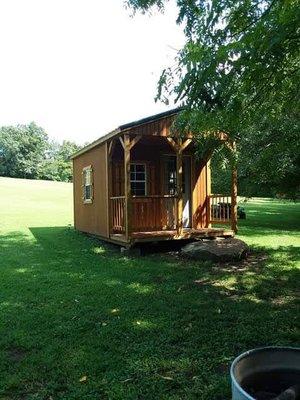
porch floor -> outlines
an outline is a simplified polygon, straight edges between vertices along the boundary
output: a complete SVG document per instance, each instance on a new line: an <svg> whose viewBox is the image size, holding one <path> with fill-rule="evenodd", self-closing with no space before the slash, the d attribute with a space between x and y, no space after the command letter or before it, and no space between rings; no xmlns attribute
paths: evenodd
<svg viewBox="0 0 300 400"><path fill-rule="evenodd" d="M177 230L150 231L142 232L132 232L131 235L130 243L148 242L166 240L176 240L191 239L193 238L198 239L205 238L226 237L230 237L234 236L234 232L232 230L223 228L205 228L199 229L185 228L183 231L183 235L177 237ZM111 234L109 239L122 243L128 243L126 240L125 234Z"/></svg>

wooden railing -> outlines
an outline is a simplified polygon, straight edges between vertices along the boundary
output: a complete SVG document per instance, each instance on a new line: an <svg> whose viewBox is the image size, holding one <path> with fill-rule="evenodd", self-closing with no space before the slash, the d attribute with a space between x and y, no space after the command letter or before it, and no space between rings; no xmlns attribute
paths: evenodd
<svg viewBox="0 0 300 400"><path fill-rule="evenodd" d="M111 231L114 233L124 233L125 231L125 196L118 196L116 197L111 197L110 199L111 203L110 205L111 227Z"/></svg>
<svg viewBox="0 0 300 400"><path fill-rule="evenodd" d="M211 195L209 196L208 197L208 204L209 222L212 223L230 223L231 221L231 196L219 195Z"/></svg>
<svg viewBox="0 0 300 400"><path fill-rule="evenodd" d="M176 228L176 197L168 195L154 195L150 196L140 196L142 197L134 196L132 198L132 212L131 225L132 231L149 231L168 230L172 230Z"/></svg>
<svg viewBox="0 0 300 400"><path fill-rule="evenodd" d="M132 232L167 230L172 230L176 229L176 219L177 211L176 206L177 204L175 196L163 195L153 195L151 196L132 196L130 200L131 204L130 228ZM110 197L111 233L125 233L125 224L126 220L125 207L125 196Z"/></svg>

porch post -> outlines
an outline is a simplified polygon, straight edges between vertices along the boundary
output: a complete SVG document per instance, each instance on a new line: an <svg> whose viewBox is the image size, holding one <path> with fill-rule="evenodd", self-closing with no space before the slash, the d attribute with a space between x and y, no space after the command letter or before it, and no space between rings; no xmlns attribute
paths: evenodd
<svg viewBox="0 0 300 400"><path fill-rule="evenodd" d="M130 173L130 138L128 134L124 134L124 173L125 177L124 182L125 207L125 234L126 240L130 240L131 226L131 196Z"/></svg>
<svg viewBox="0 0 300 400"><path fill-rule="evenodd" d="M177 183L177 232L178 236L181 236L183 232L183 202L182 181L183 171L182 156L183 148L181 139L178 139L178 143L176 151L176 161Z"/></svg>
<svg viewBox="0 0 300 400"><path fill-rule="evenodd" d="M211 228L211 197L210 199L211 193L211 164L210 159L208 159L206 165L206 210L206 226L207 228Z"/></svg>
<svg viewBox="0 0 300 400"><path fill-rule="evenodd" d="M112 187L112 180L111 157L110 148L111 142L108 146L108 144L106 141L106 167L107 171L106 175L107 187L107 231L108 237L110 237L112 225L111 205Z"/></svg>
<svg viewBox="0 0 300 400"><path fill-rule="evenodd" d="M237 232L237 170L236 161L235 159L232 167L231 192L231 228L236 234ZM234 141L232 144L232 149L235 154L236 152L236 145Z"/></svg>
<svg viewBox="0 0 300 400"><path fill-rule="evenodd" d="M233 166L232 171L232 178L231 197L231 228L236 234L237 232L237 170L236 166Z"/></svg>

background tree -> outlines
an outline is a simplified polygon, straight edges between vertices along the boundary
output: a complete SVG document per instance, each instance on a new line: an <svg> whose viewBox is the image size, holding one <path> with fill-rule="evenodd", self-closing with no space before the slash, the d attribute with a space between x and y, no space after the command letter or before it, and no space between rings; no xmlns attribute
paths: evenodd
<svg viewBox="0 0 300 400"><path fill-rule="evenodd" d="M38 177L43 159L48 146L48 137L44 130L33 122L27 125L22 125L2 127L0 129L0 174L4 176L13 177L31 178L33 179Z"/></svg>
<svg viewBox="0 0 300 400"><path fill-rule="evenodd" d="M69 157L81 148L75 142L68 141L64 141L61 145L55 142L53 142L49 145L49 149L43 162L40 175L40 179L63 181L72 182L72 164Z"/></svg>
<svg viewBox="0 0 300 400"><path fill-rule="evenodd" d="M64 181L68 182L72 180L72 165L69 157L81 147L71 141L65 141L61 144L49 140L48 136L43 129L33 122L27 125L5 126L0 128L0 176L36 179L40 179Z"/></svg>
<svg viewBox="0 0 300 400"><path fill-rule="evenodd" d="M209 147L218 145L217 151L222 148L221 142L216 143L214 135L219 131L226 132L231 139L238 142L241 160L238 168L243 168L242 176L249 181L249 186L256 187L255 182L266 183L273 192L282 190L296 197L299 187L294 180L296 173L300 172L299 157L299 121L300 58L299 54L300 34L300 9L298 0L177 0L178 12L177 22L183 24L186 37L186 43L183 49L178 52L176 67L163 70L158 87L158 98L167 102L171 95L175 97L177 104L184 106L185 110L178 119L175 127L179 132L192 131L199 136L199 147L204 151ZM145 12L155 6L162 10L167 2L163 0L130 0L126 2L134 11L141 10Z"/></svg>

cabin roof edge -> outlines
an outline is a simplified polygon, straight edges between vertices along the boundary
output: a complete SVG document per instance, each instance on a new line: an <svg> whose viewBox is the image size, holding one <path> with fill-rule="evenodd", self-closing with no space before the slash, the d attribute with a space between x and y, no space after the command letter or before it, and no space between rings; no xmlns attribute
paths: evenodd
<svg viewBox="0 0 300 400"><path fill-rule="evenodd" d="M174 109L157 114L141 119L124 124L119 126L119 127L105 135L92 142L75 153L69 159L74 159L97 146L104 143L110 139L124 131L131 129L131 128L146 124L163 118L178 114L179 112L183 110L183 107L179 107Z"/></svg>

